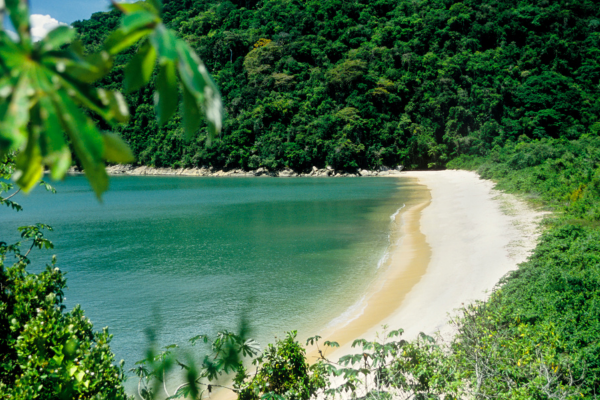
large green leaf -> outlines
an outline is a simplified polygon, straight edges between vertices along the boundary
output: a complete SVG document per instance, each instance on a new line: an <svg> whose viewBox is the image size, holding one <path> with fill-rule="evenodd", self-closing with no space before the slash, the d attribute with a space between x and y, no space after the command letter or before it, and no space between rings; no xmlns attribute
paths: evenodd
<svg viewBox="0 0 600 400"><path fill-rule="evenodd" d="M83 84L65 74L56 74L52 71L47 71L50 81L58 81L61 87L69 91L74 99L83 106L88 108L97 113L109 123L114 124L121 122L127 122L129 118L129 110L123 97L119 92L109 91L102 89L97 89L92 86Z"/></svg>
<svg viewBox="0 0 600 400"><path fill-rule="evenodd" d="M158 15L159 14L162 10L163 5L161 0L146 0L148 4L152 6Z"/></svg>
<svg viewBox="0 0 600 400"><path fill-rule="evenodd" d="M51 177L56 180L62 178L71 164L71 153L64 139L64 131L62 127L58 113L51 99L45 95L39 98L40 109L40 114L43 130L40 138L40 142L44 163L50 166Z"/></svg>
<svg viewBox="0 0 600 400"><path fill-rule="evenodd" d="M61 46L68 44L74 39L77 33L73 28L66 26L60 26L55 29L49 32L46 37L41 40L38 44L43 51L59 50Z"/></svg>
<svg viewBox="0 0 600 400"><path fill-rule="evenodd" d="M10 37L4 31L0 31L0 59L6 68L13 70L22 68L30 59L29 52L25 49L12 41Z"/></svg>
<svg viewBox="0 0 600 400"><path fill-rule="evenodd" d="M113 65L113 58L108 52L104 51L87 55L80 41L74 41L69 48L69 52L61 52L60 56L54 56L52 53L42 59L43 64L47 66L52 66L58 73L63 74L64 72L71 77L86 83L93 83L107 74L111 69Z"/></svg>
<svg viewBox="0 0 600 400"><path fill-rule="evenodd" d="M186 85L182 85L183 87L183 118L184 128L187 140L191 140L194 136L198 130L201 122L201 114L198 103L197 98L188 90Z"/></svg>
<svg viewBox="0 0 600 400"><path fill-rule="evenodd" d="M43 175L42 157L41 154L37 136L30 130L30 134L28 138L27 146L23 151L19 153L15 162L16 168L13 178L24 192L29 192L39 181Z"/></svg>
<svg viewBox="0 0 600 400"><path fill-rule="evenodd" d="M26 73L22 73L17 84L14 88L10 101L0 108L0 154L4 154L8 151L20 148L27 139L27 125L29 121L29 95L32 90L30 76Z"/></svg>
<svg viewBox="0 0 600 400"><path fill-rule="evenodd" d="M102 115L109 121L113 120L122 123L128 122L129 118L129 109L122 94L117 91L111 91L99 88L96 92L104 108Z"/></svg>
<svg viewBox="0 0 600 400"><path fill-rule="evenodd" d="M152 13L157 16L159 15L157 10L155 9L153 5L149 3L144 1L140 1L133 3L128 3L112 1L113 8L120 10L124 14L131 14L142 11L148 11Z"/></svg>
<svg viewBox="0 0 600 400"><path fill-rule="evenodd" d="M111 34L106 40L104 44L105 50L112 55L115 55L124 50L132 46L144 37L152 33L154 31L151 29L142 29L135 31L127 33L123 32L122 30L118 29Z"/></svg>
<svg viewBox="0 0 600 400"><path fill-rule="evenodd" d="M102 135L104 142L104 158L108 161L119 163L127 163L135 161L135 157L133 153L127 144L123 140L119 135L112 133L105 133Z"/></svg>
<svg viewBox="0 0 600 400"><path fill-rule="evenodd" d="M103 160L104 152L104 140L94 124L89 118L85 116L64 91L57 91L53 100L63 127L69 138L77 156L83 165L84 171L90 183L98 198L108 189L108 176L105 170L105 165Z"/></svg>
<svg viewBox="0 0 600 400"><path fill-rule="evenodd" d="M134 13L126 15L122 17L119 30L126 34L142 29L149 28L153 28L160 21L157 17L151 13L145 10Z"/></svg>
<svg viewBox="0 0 600 400"><path fill-rule="evenodd" d="M178 71L183 83L192 95L196 98L202 109L209 127L209 132L213 137L221 131L222 125L222 103L221 96L217 87L211 78L205 66L195 53L185 42L181 40L177 42L178 62Z"/></svg>
<svg viewBox="0 0 600 400"><path fill-rule="evenodd" d="M156 81L155 103L155 107L158 120L161 125L167 122L176 110L178 103L178 95L175 62L169 61L162 65Z"/></svg>
<svg viewBox="0 0 600 400"><path fill-rule="evenodd" d="M151 36L150 34L150 40L152 44L157 50L159 59L161 63L170 60L177 60L177 39L173 33L163 25L161 23L155 30Z"/></svg>
<svg viewBox="0 0 600 400"><path fill-rule="evenodd" d="M149 82L153 72L156 62L157 55L156 50L147 40L141 47L133 58L125 68L124 85L126 92L131 92L139 89Z"/></svg>
<svg viewBox="0 0 600 400"><path fill-rule="evenodd" d="M30 32L29 9L27 0L6 0L5 3L10 15L10 19L18 34L22 45L28 48L30 47Z"/></svg>

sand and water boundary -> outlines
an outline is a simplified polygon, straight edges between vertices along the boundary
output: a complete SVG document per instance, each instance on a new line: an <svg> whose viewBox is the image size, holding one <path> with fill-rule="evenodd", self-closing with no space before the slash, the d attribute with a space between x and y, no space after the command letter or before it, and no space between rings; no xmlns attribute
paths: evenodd
<svg viewBox="0 0 600 400"><path fill-rule="evenodd" d="M404 329L404 339L414 339L421 332L431 335L438 333L448 340L454 333L449 321L452 314L463 305L486 298L502 276L514 269L527 258L535 246L540 233L540 221L546 213L534 209L514 196L494 190L492 181L480 179L475 172L455 170L440 171L417 171L401 172L401 178L414 180L416 197L395 218L402 218L399 234L401 238L396 245L392 240L388 264L369 288L363 307L345 321L326 328L320 334L324 340L338 341L342 347L323 352L331 361L352 352L351 343L356 338L375 339L385 325L390 329ZM307 351L312 362L317 359L317 351L313 347Z"/></svg>
<svg viewBox="0 0 600 400"><path fill-rule="evenodd" d="M457 170L439 171L413 171L384 174L381 179L403 179L411 192L408 197L403 197L405 204L394 216L396 229L390 233L390 247L376 277L358 305L318 332L322 339L339 342L341 346L336 349L323 349L326 357L333 361L346 354L355 353L350 344L358 337L373 341L386 325L390 329L404 329L403 339L415 339L420 331L430 335L438 333L449 340L455 332L449 322L452 314L463 305L486 298L501 278L525 260L534 248L541 232L540 223L546 212L536 210L515 196L494 190L492 181L480 179L475 172ZM218 390L210 396L219 400L236 398L231 392ZM318 359L316 348L309 346L307 354L310 363ZM145 172L143 175L164 175Z"/></svg>

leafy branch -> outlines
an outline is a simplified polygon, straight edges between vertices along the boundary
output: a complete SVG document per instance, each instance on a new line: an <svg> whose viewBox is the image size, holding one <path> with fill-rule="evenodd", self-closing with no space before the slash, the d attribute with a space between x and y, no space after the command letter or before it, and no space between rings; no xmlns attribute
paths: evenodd
<svg viewBox="0 0 600 400"><path fill-rule="evenodd" d="M213 137L221 130L222 107L220 94L201 60L189 46L164 25L161 16L162 5L160 0L132 3L113 3L114 7L122 12L121 26L109 36L98 53L86 54L80 41L75 40L76 30L65 26L58 27L37 43L32 40L27 0L5 0L0 5L0 14L7 12L18 34L18 41L13 41L1 25L0 34L0 158L16 151L14 179L21 189L27 192L42 178L44 166L49 167L52 179L62 179L71 165L71 153L68 143L83 166L86 175L98 198L108 189L108 178L105 168L105 161L124 163L134 161L133 154L125 142L116 134L100 131L82 109L96 113L111 126L127 122L130 116L128 107L121 93L94 87L92 84L110 72L117 54L139 43L137 53L125 68L125 89L129 92L139 89L149 82L156 63L159 67L155 100L155 111L160 124L165 124L177 109L179 88L183 93L183 113L186 136L191 139L198 129L203 114Z"/></svg>

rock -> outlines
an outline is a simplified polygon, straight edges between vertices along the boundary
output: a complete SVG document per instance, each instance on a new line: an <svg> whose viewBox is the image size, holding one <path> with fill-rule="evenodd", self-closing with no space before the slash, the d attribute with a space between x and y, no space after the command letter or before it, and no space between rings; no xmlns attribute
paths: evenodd
<svg viewBox="0 0 600 400"><path fill-rule="evenodd" d="M297 173L290 169L284 169L286 170L278 171L280 172L276 175L279 177L293 177L297 176Z"/></svg>
<svg viewBox="0 0 600 400"><path fill-rule="evenodd" d="M390 169L390 168L386 166L381 166L380 169L380 171L384 171L383 172L391 170Z"/></svg>
<svg viewBox="0 0 600 400"><path fill-rule="evenodd" d="M125 165L118 164L112 166L106 167L106 170L108 174L123 174L127 173L133 169L134 168L133 166L129 164ZM72 173L70 168L68 172Z"/></svg>
<svg viewBox="0 0 600 400"><path fill-rule="evenodd" d="M326 165L326 169L330 171L334 170L333 169L332 167L328 165L327 167Z"/></svg>
<svg viewBox="0 0 600 400"><path fill-rule="evenodd" d="M398 165L395 169L400 172L401 171L405 168L404 167L403 165Z"/></svg>
<svg viewBox="0 0 600 400"><path fill-rule="evenodd" d="M378 175L379 176L387 176L391 173L388 171L380 171Z"/></svg>
<svg viewBox="0 0 600 400"><path fill-rule="evenodd" d="M370 171L363 169L358 172L358 174L361 176L370 176L372 175Z"/></svg>

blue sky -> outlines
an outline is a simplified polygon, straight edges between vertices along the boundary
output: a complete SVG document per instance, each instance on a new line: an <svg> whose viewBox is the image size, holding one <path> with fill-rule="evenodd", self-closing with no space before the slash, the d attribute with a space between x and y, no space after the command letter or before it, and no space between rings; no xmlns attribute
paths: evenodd
<svg viewBox="0 0 600 400"><path fill-rule="evenodd" d="M30 4L30 14L37 14L48 15L57 20L69 24L77 20L87 19L95 12L108 10L110 4L109 0L29 0Z"/></svg>
<svg viewBox="0 0 600 400"><path fill-rule="evenodd" d="M47 32L55 28L60 25L68 25L75 21L80 20L87 19L95 12L109 10L110 4L110 0L29 0L30 8L32 35L35 41L39 40L45 36ZM4 22L7 29L12 36L16 36L14 29L6 17ZM117 0L121 2L126 0Z"/></svg>

